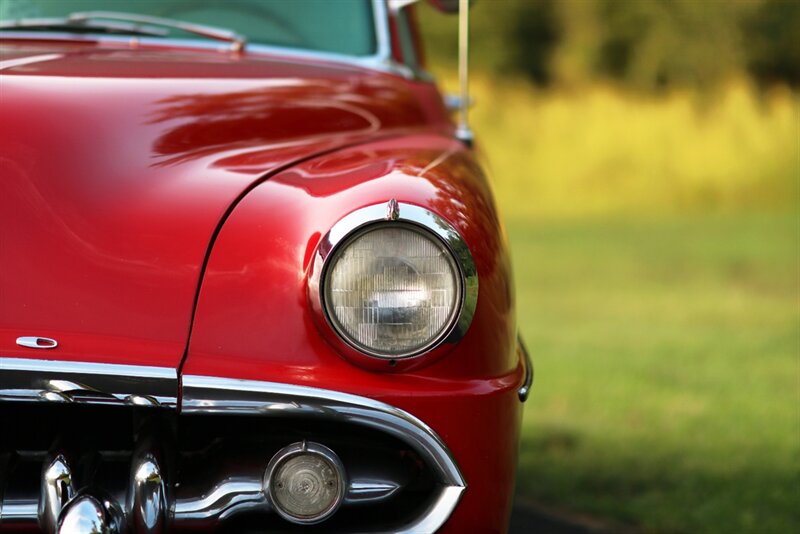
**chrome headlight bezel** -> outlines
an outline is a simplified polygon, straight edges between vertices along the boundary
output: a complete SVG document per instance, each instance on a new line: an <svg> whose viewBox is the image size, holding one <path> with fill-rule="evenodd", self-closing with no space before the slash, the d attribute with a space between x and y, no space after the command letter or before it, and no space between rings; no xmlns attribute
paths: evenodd
<svg viewBox="0 0 800 534"><path fill-rule="evenodd" d="M363 363L382 362L393 366L399 362L417 360L426 355L439 353L461 340L470 326L477 302L478 280L475 264L471 253L464 239L451 224L438 215L422 207L392 200L387 203L375 204L356 210L338 221L320 241L313 260L309 277L309 297L326 338L341 352ZM410 352L398 354L381 353L355 343L331 316L326 306L325 285L330 266L352 240L382 225L406 226L443 245L457 271L459 289L455 309L449 318L449 322L434 339Z"/></svg>
<svg viewBox="0 0 800 534"><path fill-rule="evenodd" d="M373 357L388 359L404 359L425 353L447 336L454 326L464 300L464 276L454 255L443 241L422 226L404 221L382 221L376 223L368 224L350 233L333 252L326 262L322 275L321 297L323 310L329 323L339 336L354 348ZM423 343L405 350L396 351L380 350L360 342L349 332L335 312L331 292L332 278L335 267L342 257L361 237L390 228L416 233L438 245L445 251L446 259L452 275L455 288L453 301L443 324L438 328L436 333Z"/></svg>

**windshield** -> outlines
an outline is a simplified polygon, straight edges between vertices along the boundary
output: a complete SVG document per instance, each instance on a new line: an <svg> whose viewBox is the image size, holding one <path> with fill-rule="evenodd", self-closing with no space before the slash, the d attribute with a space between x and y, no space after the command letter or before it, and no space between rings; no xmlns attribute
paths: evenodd
<svg viewBox="0 0 800 534"><path fill-rule="evenodd" d="M357 56L367 56L376 54L375 26L371 0L0 0L0 22L20 19L65 17L71 13L90 11L116 11L161 17L224 28L245 36L249 43L270 45L336 53ZM199 36L177 30L170 30L169 38L204 39Z"/></svg>

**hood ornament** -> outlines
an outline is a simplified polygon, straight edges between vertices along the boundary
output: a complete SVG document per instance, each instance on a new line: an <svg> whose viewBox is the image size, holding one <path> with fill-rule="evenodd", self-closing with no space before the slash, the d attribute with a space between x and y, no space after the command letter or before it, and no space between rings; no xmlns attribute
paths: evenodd
<svg viewBox="0 0 800 534"><path fill-rule="evenodd" d="M55 339L35 336L25 336L23 337L18 337L16 340L17 345L30 348L43 349L52 349L57 347L58 343Z"/></svg>

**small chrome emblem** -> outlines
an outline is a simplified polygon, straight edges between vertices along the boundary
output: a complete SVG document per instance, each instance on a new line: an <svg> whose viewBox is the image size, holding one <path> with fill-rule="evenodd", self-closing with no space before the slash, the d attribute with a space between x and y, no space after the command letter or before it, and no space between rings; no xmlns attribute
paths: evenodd
<svg viewBox="0 0 800 534"><path fill-rule="evenodd" d="M398 219L400 214L399 210L399 206L397 200L393 197L387 204L387 210L385 218L387 220L393 221Z"/></svg>
<svg viewBox="0 0 800 534"><path fill-rule="evenodd" d="M24 347L40 349L50 349L55 348L59 345L56 340L49 338L33 336L26 336L15 339L17 344Z"/></svg>

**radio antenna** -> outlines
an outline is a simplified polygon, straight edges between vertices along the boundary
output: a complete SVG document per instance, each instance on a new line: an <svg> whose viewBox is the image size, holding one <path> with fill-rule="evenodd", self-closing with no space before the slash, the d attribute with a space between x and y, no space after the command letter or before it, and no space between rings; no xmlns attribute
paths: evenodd
<svg viewBox="0 0 800 534"><path fill-rule="evenodd" d="M472 146L474 135L469 125L469 119L468 115L470 106L469 91L468 55L469 51L469 0L459 0L459 24L458 37L459 41L458 54L458 62L460 93L460 106L458 112L458 119L456 133L456 137L467 145Z"/></svg>

